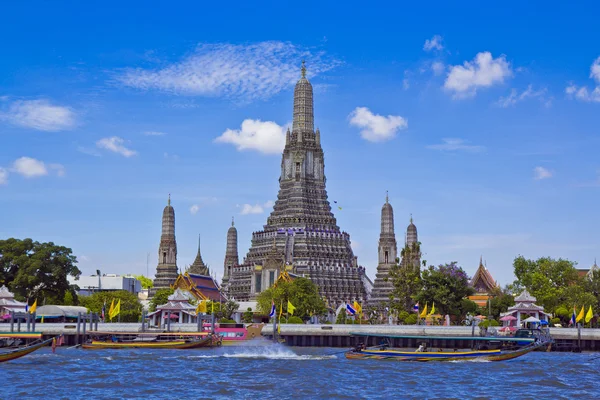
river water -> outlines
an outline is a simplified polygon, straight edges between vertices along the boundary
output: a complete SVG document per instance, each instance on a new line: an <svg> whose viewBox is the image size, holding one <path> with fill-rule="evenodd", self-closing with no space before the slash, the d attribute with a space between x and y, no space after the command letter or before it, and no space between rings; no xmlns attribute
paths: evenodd
<svg viewBox="0 0 600 400"><path fill-rule="evenodd" d="M501 362L406 363L371 360L347 360L338 348L295 348L273 343L257 346L186 350L90 350L58 348L54 355L48 347L17 360L0 364L0 399L202 399L273 399L296 398L321 399L401 399L405 398L434 399L489 399L600 398L600 356L596 353L555 353L535 352L513 360Z"/></svg>

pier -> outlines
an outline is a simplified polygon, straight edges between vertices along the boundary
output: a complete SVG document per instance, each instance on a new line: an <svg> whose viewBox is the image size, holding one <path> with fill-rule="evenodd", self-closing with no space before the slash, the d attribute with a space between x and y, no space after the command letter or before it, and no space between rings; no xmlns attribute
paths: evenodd
<svg viewBox="0 0 600 400"><path fill-rule="evenodd" d="M368 346L380 344L381 338L386 335L411 336L426 336L434 338L431 342L432 347L447 348L459 348L461 340L456 338L477 337L481 336L479 327L463 326L453 326L447 327L437 326L397 325L345 325L341 324L327 325L282 324L280 336L288 346L314 347L352 347L363 342ZM550 328L550 332L556 343L552 347L553 351L600 351L600 329L556 328ZM63 334L65 338L65 344L70 346L82 343L90 337L90 330L77 329L77 323L37 323L34 330L46 338ZM143 332L141 323L99 323L94 321L94 332ZM186 333L199 331L197 324L184 324L172 323L169 331ZM393 338L391 344L395 347L418 347L419 339ZM262 336L268 339L273 339L273 324L266 324L262 330ZM10 334L10 324L0 324L0 334ZM351 332L375 334L370 338L352 336ZM162 332L162 330L144 328L146 332ZM12 333L17 333L16 328ZM24 328L21 332L27 332ZM376 337L380 333L382 337Z"/></svg>

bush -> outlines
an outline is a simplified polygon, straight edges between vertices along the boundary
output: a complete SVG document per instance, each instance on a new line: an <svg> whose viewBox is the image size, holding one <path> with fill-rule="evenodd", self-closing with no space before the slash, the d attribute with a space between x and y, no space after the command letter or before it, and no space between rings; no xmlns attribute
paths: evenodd
<svg viewBox="0 0 600 400"><path fill-rule="evenodd" d="M410 314L406 311L401 311L398 315L398 320L400 321L404 321Z"/></svg>
<svg viewBox="0 0 600 400"><path fill-rule="evenodd" d="M551 319L551 323L552 325L561 324L561 319L557 317Z"/></svg>
<svg viewBox="0 0 600 400"><path fill-rule="evenodd" d="M291 316L288 320L288 323L291 324L302 324L304 323L302 319L299 317L295 316Z"/></svg>
<svg viewBox="0 0 600 400"><path fill-rule="evenodd" d="M485 320L481 322L480 322L478 326L481 327L487 328L488 327L495 327L500 326L500 323L494 319L490 319L492 320Z"/></svg>
<svg viewBox="0 0 600 400"><path fill-rule="evenodd" d="M409 325L415 325L417 322L417 315L413 313L414 314L411 314L407 317L404 320L404 324Z"/></svg>
<svg viewBox="0 0 600 400"><path fill-rule="evenodd" d="M218 321L221 323L234 323L236 322L232 319L223 318Z"/></svg>

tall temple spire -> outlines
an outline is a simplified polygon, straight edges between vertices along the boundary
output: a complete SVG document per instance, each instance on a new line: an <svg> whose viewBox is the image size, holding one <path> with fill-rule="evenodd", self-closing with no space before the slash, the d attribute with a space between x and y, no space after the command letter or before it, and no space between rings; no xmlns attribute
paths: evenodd
<svg viewBox="0 0 600 400"><path fill-rule="evenodd" d="M171 199L169 194L167 206L164 207L162 218L162 229L161 238L158 251L158 260L157 271L155 277L153 289L149 293L151 298L158 289L168 288L174 283L178 275L177 260L177 247L175 235L175 214L174 209L171 204Z"/></svg>
<svg viewBox="0 0 600 400"><path fill-rule="evenodd" d="M389 195L386 190L386 195L385 202L382 207L381 216L381 230L378 247L378 263L376 277L370 299L369 304L377 308L383 308L384 304L388 302L390 294L393 290L393 286L392 282L388 282L388 278L391 267L396 264L397 250L397 244L395 236L393 209L389 201Z"/></svg>
<svg viewBox="0 0 600 400"><path fill-rule="evenodd" d="M303 62L301 70L301 77L295 86L294 93L293 120L292 133L307 133L314 134L314 121L313 98L313 91L311 83L306 79L306 68L304 62Z"/></svg>
<svg viewBox="0 0 600 400"><path fill-rule="evenodd" d="M237 230L234 225L234 218L232 215L231 225L227 233L226 249L226 253L224 263L224 269L222 282L222 286L227 292L228 288L228 284L233 268L239 264L238 249Z"/></svg>
<svg viewBox="0 0 600 400"><path fill-rule="evenodd" d="M199 233L197 255L192 265L189 267L188 272L191 274L206 276L210 276L210 271L207 265L203 262L201 254L201 236Z"/></svg>

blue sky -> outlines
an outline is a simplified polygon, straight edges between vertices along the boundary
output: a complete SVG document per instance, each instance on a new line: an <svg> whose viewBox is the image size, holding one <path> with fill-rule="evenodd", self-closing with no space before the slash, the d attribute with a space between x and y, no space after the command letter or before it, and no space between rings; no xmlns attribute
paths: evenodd
<svg viewBox="0 0 600 400"><path fill-rule="evenodd" d="M516 255L565 257L589 268L598 254L600 171L600 60L598 6L593 3L582 4L509 2L488 9L473 1L462 8L434 2L421 5L347 2L342 6L306 1L292 4L244 2L223 7L195 2L173 4L147 2L103 2L101 7L79 2L5 4L0 15L0 53L0 237L28 237L72 247L86 275L98 268L107 273L145 273L148 252L151 276L155 270L162 212L170 192L176 213L179 267L192 263L200 232L204 259L220 278L231 216L238 227L240 259L247 253L252 231L261 229L277 194L282 132L292 119L293 85L298 78L301 59L306 59L309 77L315 89L315 125L320 128L325 157L328 194L344 208L334 212L341 228L349 233L360 262L374 279L381 206L389 189L399 243L412 212L428 264L456 261L473 275L482 254L493 276L502 284L512 281L512 261Z"/></svg>

